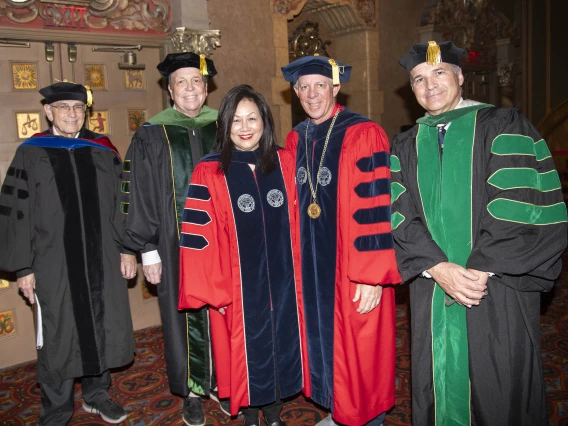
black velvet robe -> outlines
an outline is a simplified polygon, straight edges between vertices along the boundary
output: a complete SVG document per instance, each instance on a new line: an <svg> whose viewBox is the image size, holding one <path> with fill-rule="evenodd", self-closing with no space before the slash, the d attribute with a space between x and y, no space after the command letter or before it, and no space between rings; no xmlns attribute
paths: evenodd
<svg viewBox="0 0 568 426"><path fill-rule="evenodd" d="M122 220L119 207L121 160L106 137L83 129L78 140L46 134L31 138L18 148L3 185L0 200L0 270L16 271L19 278L34 272L36 280L36 293L42 310L44 345L38 352L37 379L38 383L55 383L69 378L100 374L110 368L122 366L132 361L134 352L134 342L126 281L122 277L120 269L120 254L122 231Z"/></svg>
<svg viewBox="0 0 568 426"><path fill-rule="evenodd" d="M162 262L162 278L157 287L165 344L167 373L171 392L182 397L189 395L190 389L197 394L208 395L211 387L211 370L209 322L206 309L178 312L179 276L179 229L181 225L186 193L194 166L200 155L208 153L214 142L216 131L215 112L213 121L195 130L181 125L147 124L136 131L125 159L122 190L123 194L122 210L125 222L125 248L135 252L148 252L157 249ZM166 121L172 116L179 117L179 123L193 123L190 119L169 109L159 114Z"/></svg>
<svg viewBox="0 0 568 426"><path fill-rule="evenodd" d="M496 273L487 282L488 294L479 305L467 310L467 323L472 425L527 426L548 425L540 345L540 293L550 291L561 270L561 255L566 245L566 214L560 189L532 189L517 180L499 183L493 179L511 169L524 169L539 174L556 173L553 160L544 142L526 118L515 109L487 108L478 111L474 138L472 188L472 248L466 267ZM397 260L403 280L410 283L412 341L412 416L414 425L434 425L434 402L432 362L431 308L434 280L421 277L422 272L441 262L447 261L447 256L433 240L426 224L418 179L417 136L419 125L396 136L393 141L391 165L393 188L393 223ZM543 224L533 217L535 223L521 223L509 217L513 208L497 213L492 202L504 199L519 204L539 206L559 205L556 219ZM505 145L495 142L497 137L504 135ZM528 151L517 149L524 140ZM444 174L452 170L443 168Z"/></svg>

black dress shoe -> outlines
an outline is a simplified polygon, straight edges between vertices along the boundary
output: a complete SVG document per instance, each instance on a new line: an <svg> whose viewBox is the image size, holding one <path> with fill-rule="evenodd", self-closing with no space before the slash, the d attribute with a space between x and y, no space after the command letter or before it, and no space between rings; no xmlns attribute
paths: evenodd
<svg viewBox="0 0 568 426"><path fill-rule="evenodd" d="M259 424L258 419L256 422L252 421L250 421L245 417L243 424L243 426L259 426Z"/></svg>
<svg viewBox="0 0 568 426"><path fill-rule="evenodd" d="M189 396L184 398L183 405L183 409L182 418L185 424L189 426L205 426L205 416L202 401L200 397L193 397Z"/></svg>

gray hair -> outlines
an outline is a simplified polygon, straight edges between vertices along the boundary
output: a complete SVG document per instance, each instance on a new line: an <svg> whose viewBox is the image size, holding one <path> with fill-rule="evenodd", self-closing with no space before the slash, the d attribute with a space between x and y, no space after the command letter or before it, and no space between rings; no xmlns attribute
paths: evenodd
<svg viewBox="0 0 568 426"><path fill-rule="evenodd" d="M168 75L167 80L168 85L171 87L171 80L173 73L173 72ZM209 76L202 75L200 74L203 80L204 84L207 84Z"/></svg>
<svg viewBox="0 0 568 426"><path fill-rule="evenodd" d="M451 69L455 76L457 77L460 72L463 71L460 69L462 68L457 65L453 64L449 64L451 67ZM415 87L414 86L413 79L411 76L410 71L408 74L410 82L411 88Z"/></svg>
<svg viewBox="0 0 568 426"><path fill-rule="evenodd" d="M299 89L298 83L299 79L299 77L294 84L295 85L293 85L295 89ZM331 82L331 86L333 86L333 80L331 78L327 77L327 79Z"/></svg>

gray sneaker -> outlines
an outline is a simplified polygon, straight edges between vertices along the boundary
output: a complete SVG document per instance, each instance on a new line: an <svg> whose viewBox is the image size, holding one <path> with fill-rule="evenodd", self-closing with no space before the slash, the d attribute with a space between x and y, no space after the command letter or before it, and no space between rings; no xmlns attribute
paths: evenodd
<svg viewBox="0 0 568 426"><path fill-rule="evenodd" d="M215 401L218 402L221 410L224 413L228 416L231 416L230 411L230 399L228 398L222 398L220 399L218 395L218 390L215 389L210 391L210 398Z"/></svg>
<svg viewBox="0 0 568 426"><path fill-rule="evenodd" d="M127 417L126 411L109 398L109 399L103 402L90 404L84 401L82 405L84 410L90 413L98 414L107 422L113 424L117 424L125 420Z"/></svg>
<svg viewBox="0 0 568 426"><path fill-rule="evenodd" d="M189 426L201 426L205 425L205 417L203 405L201 397L193 397L189 396L184 398L183 405L183 411L182 418L185 424Z"/></svg>

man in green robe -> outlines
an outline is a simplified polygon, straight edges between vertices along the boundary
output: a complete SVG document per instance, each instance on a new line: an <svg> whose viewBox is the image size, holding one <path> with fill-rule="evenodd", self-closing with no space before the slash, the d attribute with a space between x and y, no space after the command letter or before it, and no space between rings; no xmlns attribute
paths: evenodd
<svg viewBox="0 0 568 426"><path fill-rule="evenodd" d="M157 285L164 337L167 373L171 392L183 398L183 419L186 424L196 426L206 424L201 397L211 395L211 371L209 323L206 310L178 312L179 275L179 236L188 185L194 168L203 155L209 153L216 137L218 112L204 105L207 94L207 79L215 75L216 71L212 61L194 53L174 53L169 55L157 66L161 75L168 79L168 87L174 106L154 116L135 133L124 162L122 187L123 199L121 207L125 222L125 232L124 247L133 252L141 252L144 274L147 282ZM130 256L127 261L134 264L135 256Z"/></svg>
<svg viewBox="0 0 568 426"><path fill-rule="evenodd" d="M550 290L561 269L560 257L566 245L566 207L563 201L560 182L548 146L519 110L502 108L461 99L463 79L459 59L467 53L450 42L416 44L399 62L409 73L412 89L418 102L427 112L412 129L398 135L393 139L391 160L393 213L392 220L398 266L404 281L409 282L412 323L412 416L414 425L518 425L535 426L548 424L540 346L540 293Z"/></svg>

